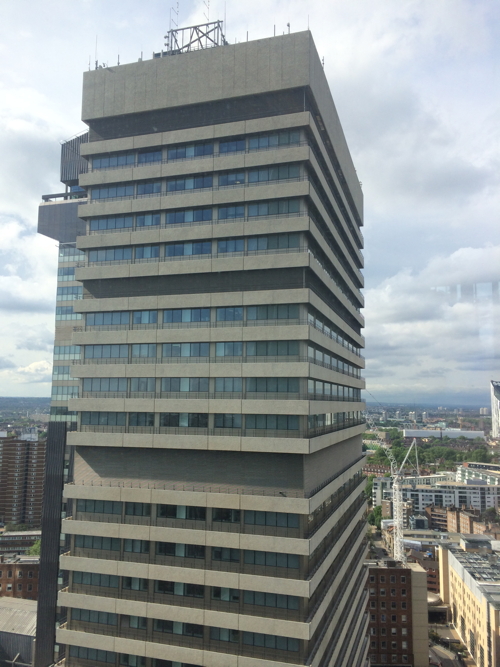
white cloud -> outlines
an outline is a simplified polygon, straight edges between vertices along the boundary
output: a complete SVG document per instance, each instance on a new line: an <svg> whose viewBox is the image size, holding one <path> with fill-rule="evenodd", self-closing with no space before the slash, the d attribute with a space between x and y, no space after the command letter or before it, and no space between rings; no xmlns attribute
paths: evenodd
<svg viewBox="0 0 500 667"><path fill-rule="evenodd" d="M311 27L364 191L365 209L368 388L395 398L410 390L423 396L487 394L485 366L499 364L488 355L496 331L485 299L475 304L452 300L453 286L498 281L499 216L498 187L500 135L500 88L494 85L500 53L500 5L484 0L425 0L343 1L261 0L230 2L211 0L210 20L227 16L227 37L230 42L267 37L287 31L288 21L293 32ZM112 64L132 62L162 48L169 25L169 10L161 0L149 0L146 10L134 0L123 0L119 5L92 0L75 3L47 0L43 3L20 0L2 7L0 150L4 158L0 164L0 346L4 363L15 365L0 372L0 393L48 394L48 384L26 381L37 374L16 370L49 363L55 289L56 243L35 235L38 203L42 194L59 191L59 141L80 132L81 75L95 59ZM205 21L206 5L189 0L181 5L178 21L181 26ZM451 286L448 293L431 288Z"/></svg>
<svg viewBox="0 0 500 667"><path fill-rule="evenodd" d="M52 364L46 361L38 361L17 369L18 377L25 378L25 382L30 382L50 383L52 374Z"/></svg>
<svg viewBox="0 0 500 667"><path fill-rule="evenodd" d="M499 372L498 341L500 337L500 305L491 292L492 282L499 286L500 246L461 249L446 257L434 257L418 272L405 271L384 280L378 287L368 290L366 296L367 377L369 390L385 399L399 385L397 392L401 400L422 400L427 396L468 396L471 401L483 399L489 382ZM472 285L485 282L484 297ZM451 285L452 291L434 289Z"/></svg>

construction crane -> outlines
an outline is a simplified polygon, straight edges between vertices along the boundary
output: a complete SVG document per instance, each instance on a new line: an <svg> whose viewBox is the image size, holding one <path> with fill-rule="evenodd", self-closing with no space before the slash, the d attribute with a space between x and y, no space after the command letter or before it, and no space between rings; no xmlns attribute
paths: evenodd
<svg viewBox="0 0 500 667"><path fill-rule="evenodd" d="M403 529L404 529L402 483L404 477L403 470L411 451L415 446L417 475L419 475L418 455L417 442L415 437L402 463L399 467L395 457L391 450L387 448L379 433L379 430L374 421L372 416L366 413L366 420L369 425L371 430L375 432L377 439L390 462L393 494L392 500L393 504L393 518L394 522L393 541L393 554L394 560L399 561L406 566L407 560L404 545Z"/></svg>

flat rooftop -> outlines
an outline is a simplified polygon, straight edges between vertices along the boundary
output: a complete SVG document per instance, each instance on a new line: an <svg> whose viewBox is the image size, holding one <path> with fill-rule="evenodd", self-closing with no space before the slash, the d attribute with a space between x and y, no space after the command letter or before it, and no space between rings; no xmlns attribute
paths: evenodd
<svg viewBox="0 0 500 667"><path fill-rule="evenodd" d="M0 632L11 633L23 635L36 636L37 601L14 598L0 597Z"/></svg>
<svg viewBox="0 0 500 667"><path fill-rule="evenodd" d="M458 561L477 582L498 583L499 586L498 593L500 597L500 562L496 562L496 554L486 554L464 551L461 547L455 546L449 546L448 548Z"/></svg>

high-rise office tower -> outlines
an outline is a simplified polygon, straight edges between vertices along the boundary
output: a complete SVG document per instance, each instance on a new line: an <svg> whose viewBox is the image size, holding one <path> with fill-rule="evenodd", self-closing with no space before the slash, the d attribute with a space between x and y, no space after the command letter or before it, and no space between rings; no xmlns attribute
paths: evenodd
<svg viewBox="0 0 500 667"><path fill-rule="evenodd" d="M491 433L492 437L496 438L500 438L500 382L492 380L490 385L491 405L492 424Z"/></svg>
<svg viewBox="0 0 500 667"><path fill-rule="evenodd" d="M362 193L320 61L309 31L234 45L195 50L181 46L184 32L176 30L168 51L146 61L91 71L84 74L83 119L89 126L88 140L78 145L90 168L78 178L88 197L77 210L86 227L75 243L84 256L74 272L84 298L73 303L73 313L82 313L67 344L80 355L67 365L79 398L68 397L67 410L77 415L77 429L67 434L74 457L74 481L64 489L73 510L62 529L72 542L59 563L67 584L58 597L68 616L56 635L68 666L109 665L139 667L303 665L357 667L366 663L365 533L361 437L364 428L362 386Z"/></svg>

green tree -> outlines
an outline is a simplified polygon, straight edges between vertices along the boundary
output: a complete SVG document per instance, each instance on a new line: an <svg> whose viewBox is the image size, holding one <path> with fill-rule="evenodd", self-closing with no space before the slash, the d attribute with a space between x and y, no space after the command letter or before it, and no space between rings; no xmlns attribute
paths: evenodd
<svg viewBox="0 0 500 667"><path fill-rule="evenodd" d="M373 479L377 476L373 474L372 474L367 477L367 483L364 491L366 499L370 502L371 501L373 485Z"/></svg>
<svg viewBox="0 0 500 667"><path fill-rule="evenodd" d="M40 556L41 546L41 540L37 540L26 552L27 555L38 556Z"/></svg>
<svg viewBox="0 0 500 667"><path fill-rule="evenodd" d="M5 531L25 531L32 530L30 526L25 524L21 524L7 523L5 527Z"/></svg>
<svg viewBox="0 0 500 667"><path fill-rule="evenodd" d="M367 515L367 520L370 525L375 525L379 531L381 527L382 513L382 506L377 506Z"/></svg>

